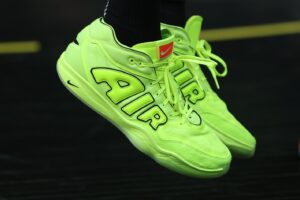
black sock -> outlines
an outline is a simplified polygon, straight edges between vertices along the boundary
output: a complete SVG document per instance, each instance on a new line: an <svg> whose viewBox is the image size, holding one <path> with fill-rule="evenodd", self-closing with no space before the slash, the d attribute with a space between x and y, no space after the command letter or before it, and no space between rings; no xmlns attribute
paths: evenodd
<svg viewBox="0 0 300 200"><path fill-rule="evenodd" d="M114 29L116 33L118 40L123 44L131 47L132 46L139 43L159 40L161 39L160 24L160 0L150 0L152 1L144 0L110 0L107 4L104 15L104 19L106 23L110 24Z"/></svg>
<svg viewBox="0 0 300 200"><path fill-rule="evenodd" d="M177 26L184 27L186 22L186 0L161 0L161 18L162 22L168 24Z"/></svg>

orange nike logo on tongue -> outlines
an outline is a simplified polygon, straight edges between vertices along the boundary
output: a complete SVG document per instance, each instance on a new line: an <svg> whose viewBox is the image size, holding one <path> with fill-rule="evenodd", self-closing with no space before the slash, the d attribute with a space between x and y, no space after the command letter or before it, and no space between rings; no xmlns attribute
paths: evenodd
<svg viewBox="0 0 300 200"><path fill-rule="evenodd" d="M174 44L173 42L170 43L162 46L161 45L159 49L160 51L160 59L166 58L167 57L173 52Z"/></svg>

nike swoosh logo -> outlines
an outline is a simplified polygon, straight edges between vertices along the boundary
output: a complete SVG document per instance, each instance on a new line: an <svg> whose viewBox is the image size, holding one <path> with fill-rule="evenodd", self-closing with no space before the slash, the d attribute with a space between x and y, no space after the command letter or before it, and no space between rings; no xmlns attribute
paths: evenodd
<svg viewBox="0 0 300 200"><path fill-rule="evenodd" d="M168 54L172 47L173 46L171 46L166 50L161 52L161 56L163 56L167 54L167 52Z"/></svg>
<svg viewBox="0 0 300 200"><path fill-rule="evenodd" d="M78 88L79 88L79 87L75 85L72 83L71 84L71 80L68 80L67 83L72 86Z"/></svg>

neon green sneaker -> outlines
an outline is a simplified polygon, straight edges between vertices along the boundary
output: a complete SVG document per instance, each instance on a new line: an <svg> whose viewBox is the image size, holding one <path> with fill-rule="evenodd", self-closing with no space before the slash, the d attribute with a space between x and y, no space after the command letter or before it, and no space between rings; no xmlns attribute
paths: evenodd
<svg viewBox="0 0 300 200"><path fill-rule="evenodd" d="M205 122L211 127L216 130L219 137L229 148L231 152L240 157L250 157L254 155L256 144L256 140L242 124L236 120L234 116L229 112L226 105L211 88L202 71L199 65L208 67L218 88L219 88L217 77L224 77L227 73L227 67L225 62L221 58L214 54L212 52L211 46L204 40L199 40L202 23L202 17L198 16L192 16L187 22L185 28L178 27L165 24L162 24L162 29L167 29L171 31L175 34L175 48L174 53L181 55L196 55L200 58L207 59L213 61L214 63L209 63L191 61L190 63L197 63L178 68L174 75L181 89L183 94L190 103L194 105L195 110L199 113ZM224 69L223 73L216 70L216 68L219 62ZM187 56L186 59L193 59Z"/></svg>
<svg viewBox="0 0 300 200"><path fill-rule="evenodd" d="M182 62L173 54L174 37L168 30L162 31L163 40L138 44L130 48L119 43L112 27L105 23L103 19L97 20L80 32L75 43L71 43L58 61L57 70L63 84L78 98L87 105L116 126L120 131L124 133L135 147L162 165L179 173L195 177L208 178L218 177L226 173L231 161L231 154L225 145L219 140L214 131L203 123L197 113L191 109L188 103L184 100L170 71Z"/></svg>

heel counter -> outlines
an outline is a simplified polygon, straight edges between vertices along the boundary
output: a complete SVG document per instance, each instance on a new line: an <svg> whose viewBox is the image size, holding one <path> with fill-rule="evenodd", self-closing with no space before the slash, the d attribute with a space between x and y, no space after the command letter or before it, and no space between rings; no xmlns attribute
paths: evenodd
<svg viewBox="0 0 300 200"><path fill-rule="evenodd" d="M77 36L76 41L78 42L78 46L79 45L86 41L90 36L90 25L86 26L83 30L81 30Z"/></svg>
<svg viewBox="0 0 300 200"><path fill-rule="evenodd" d="M81 50L80 45L79 45L74 42L74 43L69 44L69 45L64 53L64 57L66 62L78 73L85 79L87 78L86 75L86 73L82 58L82 54Z"/></svg>

